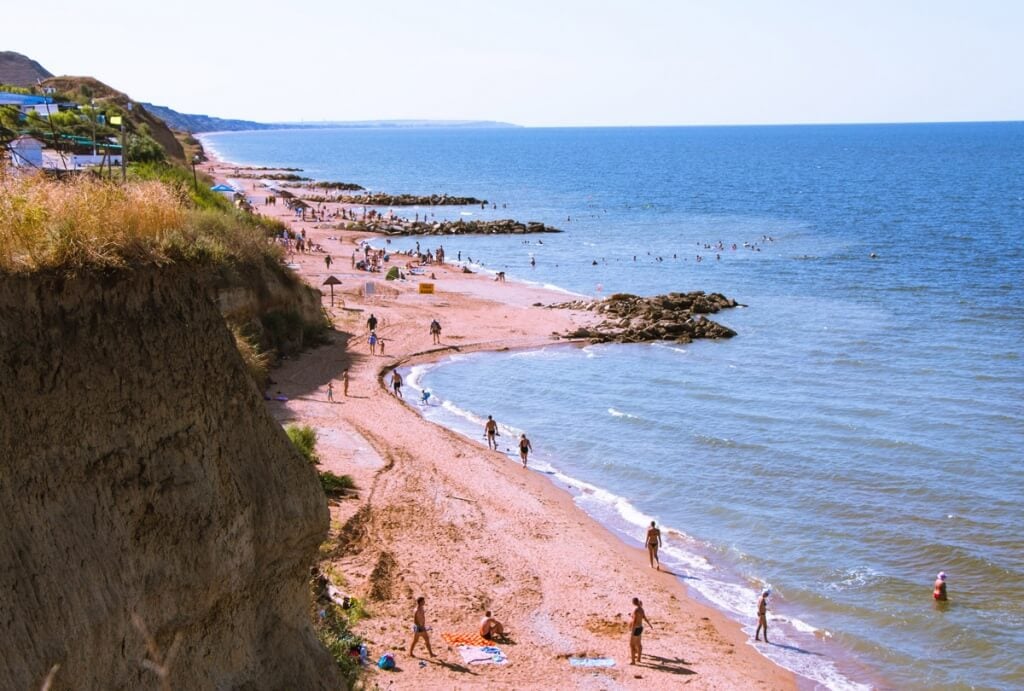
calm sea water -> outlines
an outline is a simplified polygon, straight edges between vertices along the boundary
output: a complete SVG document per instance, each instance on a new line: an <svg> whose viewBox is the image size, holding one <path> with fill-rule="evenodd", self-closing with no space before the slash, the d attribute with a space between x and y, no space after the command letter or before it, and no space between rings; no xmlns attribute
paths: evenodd
<svg viewBox="0 0 1024 691"><path fill-rule="evenodd" d="M700 290L724 292L748 306L715 317L740 333L729 342L586 347L458 357L409 372L412 385L435 394L423 414L478 439L481 419L491 413L502 423L507 441L524 429L535 443L536 468L571 489L580 505L628 541L639 544L645 523L654 518L670 532L664 560L699 594L736 618L752 625L756 591L772 585L775 645L761 648L768 656L830 688L876 683L902 688L1011 688L1024 686L1024 363L1020 357L1024 330L1024 123L890 126L604 129L286 131L211 135L206 143L237 162L303 167L314 178L354 181L376 190L485 196L499 208L411 209L408 213L540 220L567 230L556 236L445 239L446 254L507 275L590 295ZM931 584L939 569L948 572L951 603L940 608L931 601Z"/></svg>

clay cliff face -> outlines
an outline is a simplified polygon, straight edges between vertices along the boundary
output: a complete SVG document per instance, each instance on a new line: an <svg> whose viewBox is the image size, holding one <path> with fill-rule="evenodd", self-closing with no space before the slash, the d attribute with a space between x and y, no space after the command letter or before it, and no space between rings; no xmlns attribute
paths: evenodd
<svg viewBox="0 0 1024 691"><path fill-rule="evenodd" d="M327 530L328 511L314 470L298 456L251 382L216 305L189 274L173 269L145 269L116 275L63 279L52 277L0 278L0 585L0 689L38 689L53 665L60 664L51 689L160 689L158 676L143 665L148 649L131 616L141 617L163 655L181 637L165 689L339 689L333 664L308 625L308 569Z"/></svg>

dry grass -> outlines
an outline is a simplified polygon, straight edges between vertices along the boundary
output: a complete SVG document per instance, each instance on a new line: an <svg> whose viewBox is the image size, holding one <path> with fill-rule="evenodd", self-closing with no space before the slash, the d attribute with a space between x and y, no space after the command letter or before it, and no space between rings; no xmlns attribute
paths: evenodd
<svg viewBox="0 0 1024 691"><path fill-rule="evenodd" d="M267 239L267 231L231 211L195 210L173 187L158 181L136 181L123 185L86 177L63 181L37 177L17 177L0 175L0 271L27 272L50 269L116 268L138 264L161 264L179 262L207 264L259 262L280 257L278 251Z"/></svg>

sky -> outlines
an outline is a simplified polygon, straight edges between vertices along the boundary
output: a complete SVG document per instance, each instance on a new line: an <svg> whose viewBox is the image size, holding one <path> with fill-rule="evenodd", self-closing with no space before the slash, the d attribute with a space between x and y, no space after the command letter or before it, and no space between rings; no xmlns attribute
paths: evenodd
<svg viewBox="0 0 1024 691"><path fill-rule="evenodd" d="M14 50L33 58L54 74L91 75L139 100L169 106L179 111L270 122L332 120L423 119L496 120L527 126L578 126L902 122L1024 119L1024 1L1010 0L763 0L489 0L327 0L279 2L219 0L160 2L106 0L102 3L54 0L4 4L2 50Z"/></svg>

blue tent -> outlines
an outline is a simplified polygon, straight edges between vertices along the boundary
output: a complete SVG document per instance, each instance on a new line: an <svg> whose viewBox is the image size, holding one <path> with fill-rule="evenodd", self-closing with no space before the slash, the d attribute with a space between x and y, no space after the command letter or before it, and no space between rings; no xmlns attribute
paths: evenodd
<svg viewBox="0 0 1024 691"><path fill-rule="evenodd" d="M233 192L237 191L232 187L224 184L219 184L211 187L211 191L220 192Z"/></svg>

